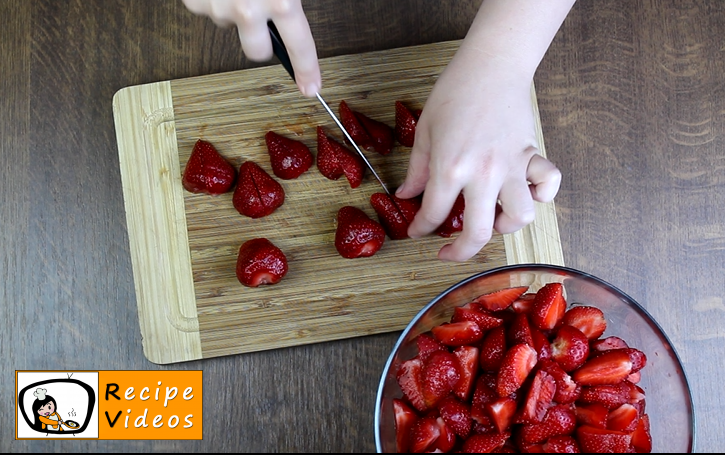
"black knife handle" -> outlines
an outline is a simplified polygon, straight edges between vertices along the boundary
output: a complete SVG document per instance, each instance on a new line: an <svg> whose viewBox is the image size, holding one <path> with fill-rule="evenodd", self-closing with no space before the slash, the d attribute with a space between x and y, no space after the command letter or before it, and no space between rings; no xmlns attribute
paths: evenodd
<svg viewBox="0 0 725 455"><path fill-rule="evenodd" d="M291 77L294 82L295 80L295 75L289 55L278 31L274 23L270 19L267 23L272 43L274 53Z"/></svg>

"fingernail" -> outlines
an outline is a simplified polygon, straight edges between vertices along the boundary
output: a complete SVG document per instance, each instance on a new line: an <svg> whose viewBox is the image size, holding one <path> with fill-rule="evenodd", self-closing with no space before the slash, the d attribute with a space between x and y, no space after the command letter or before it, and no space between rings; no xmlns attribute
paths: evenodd
<svg viewBox="0 0 725 455"><path fill-rule="evenodd" d="M404 188L405 188L405 183L404 183L399 187L398 187L395 193L396 196L402 193Z"/></svg>
<svg viewBox="0 0 725 455"><path fill-rule="evenodd" d="M303 88L303 95L307 96L308 97L313 97L319 91L319 87L315 84L311 84L304 87Z"/></svg>

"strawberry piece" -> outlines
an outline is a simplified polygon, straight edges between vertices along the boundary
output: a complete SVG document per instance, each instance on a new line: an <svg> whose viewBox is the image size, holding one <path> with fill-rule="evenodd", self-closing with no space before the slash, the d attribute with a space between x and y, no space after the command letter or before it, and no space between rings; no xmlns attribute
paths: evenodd
<svg viewBox="0 0 725 455"><path fill-rule="evenodd" d="M487 404L486 407L493 424L499 433L504 433L510 429L517 411L517 401L510 397L501 397Z"/></svg>
<svg viewBox="0 0 725 455"><path fill-rule="evenodd" d="M481 305L485 310L494 312L504 310L510 306L528 290L528 286L507 288L482 295L473 300L475 302Z"/></svg>
<svg viewBox="0 0 725 455"><path fill-rule="evenodd" d="M516 313L507 330L507 342L511 345L522 343L528 344L529 346L534 347L534 341L528 315L525 313Z"/></svg>
<svg viewBox="0 0 725 455"><path fill-rule="evenodd" d="M473 344L479 341L483 338L483 332L475 321L464 320L459 322L446 323L433 327L431 331L435 338L443 344L447 346L459 346Z"/></svg>
<svg viewBox="0 0 725 455"><path fill-rule="evenodd" d="M406 361L401 364L396 374L396 379L401 390L404 396L412 405L417 411L423 412L429 410L423 395L422 380L423 363L419 358L414 358Z"/></svg>
<svg viewBox="0 0 725 455"><path fill-rule="evenodd" d="M490 312L483 310L481 306L473 302L455 308L450 322L459 322L465 320L470 320L476 322L482 331L487 331L493 328L503 325L504 321L500 318L493 315Z"/></svg>
<svg viewBox="0 0 725 455"><path fill-rule="evenodd" d="M569 374L564 371L558 363L552 360L543 359L538 366L554 378L556 385L556 391L554 397L554 401L560 404L567 404L575 401L581 396L582 387L574 381Z"/></svg>
<svg viewBox="0 0 725 455"><path fill-rule="evenodd" d="M511 308L514 312L519 313L529 313L533 309L533 305L535 298L536 293L526 293L522 295L511 304Z"/></svg>
<svg viewBox="0 0 725 455"><path fill-rule="evenodd" d="M451 353L446 351L434 352L423 365L421 381L423 397L428 408L433 408L444 398L452 392L456 386L461 376L460 371L460 366L457 357Z"/></svg>
<svg viewBox="0 0 725 455"><path fill-rule="evenodd" d="M631 435L623 432L603 429L587 425L582 425L577 428L575 437L583 453L628 453L631 440Z"/></svg>
<svg viewBox="0 0 725 455"><path fill-rule="evenodd" d="M397 447L399 453L407 453L410 445L410 437L411 429L419 418L416 412L407 404L402 399L394 398L393 403L396 435Z"/></svg>
<svg viewBox="0 0 725 455"><path fill-rule="evenodd" d="M495 390L496 382L496 375L484 373L478 377L471 402L471 417L478 423L484 425L491 425L492 423L486 407L487 404L496 400L499 398Z"/></svg>
<svg viewBox="0 0 725 455"><path fill-rule="evenodd" d="M500 397L508 396L518 390L526 379L529 374L537 363L537 355L535 350L530 346L524 343L520 343L511 347L504 355L500 368L497 374L496 391Z"/></svg>
<svg viewBox="0 0 725 455"><path fill-rule="evenodd" d="M318 149L317 160L317 166L323 176L331 180L337 180L344 175L348 181L351 188L356 188L360 186L364 175L365 165L360 156L345 147L334 139L327 136L322 127L317 126L317 145Z"/></svg>
<svg viewBox="0 0 725 455"><path fill-rule="evenodd" d="M481 344L479 362L481 369L485 371L496 371L500 368L501 362L507 349L506 334L506 327L499 326L487 332Z"/></svg>
<svg viewBox="0 0 725 455"><path fill-rule="evenodd" d="M446 423L442 418L443 417L438 417L436 420L440 430L440 434L434 445L435 452L444 453L450 452L454 448L456 441L456 435L450 427Z"/></svg>
<svg viewBox="0 0 725 455"><path fill-rule="evenodd" d="M350 136L357 145L362 148L368 149L372 148L372 139L354 112L350 108L344 99L339 105L339 113L341 122ZM347 139L345 139L345 140L347 144Z"/></svg>
<svg viewBox="0 0 725 455"><path fill-rule="evenodd" d="M233 205L240 214L253 218L260 218L271 214L284 203L285 197L285 193L283 187L261 167L253 161L247 161L240 167L237 185L232 198Z"/></svg>
<svg viewBox="0 0 725 455"><path fill-rule="evenodd" d="M620 406L610 411L607 420L606 428L612 430L620 431L630 433L635 429L639 419L639 412L636 407L628 403L625 403Z"/></svg>
<svg viewBox="0 0 725 455"><path fill-rule="evenodd" d="M587 404L578 403L576 407L576 413L578 424L583 425L589 425L600 428L607 428L607 420L609 413L609 409L601 404L597 403Z"/></svg>
<svg viewBox="0 0 725 455"><path fill-rule="evenodd" d="M643 414L640 419L635 429L631 434L631 444L637 453L650 453L652 450L652 439L650 431L650 426L648 414Z"/></svg>
<svg viewBox="0 0 725 455"><path fill-rule="evenodd" d="M246 241L242 244L239 250L236 267L236 276L241 284L248 287L257 287L261 285L269 285L278 283L288 272L288 266L286 257L282 251L266 238L257 238Z"/></svg>
<svg viewBox="0 0 725 455"><path fill-rule="evenodd" d="M416 342L418 349L418 358L425 362L428 358L433 352L442 351L447 351L447 347L442 344L435 338L431 334L427 333L423 333L416 337Z"/></svg>
<svg viewBox="0 0 725 455"><path fill-rule="evenodd" d="M533 340L533 346L536 350L539 361L549 359L552 357L552 349L550 341L544 333L538 329L534 327L530 327L532 342Z"/></svg>
<svg viewBox="0 0 725 455"><path fill-rule="evenodd" d="M556 390L556 383L554 378L544 370L539 369L534 376L529 386L521 411L517 416L516 423L538 423L542 421L545 416L548 409L552 406Z"/></svg>
<svg viewBox="0 0 725 455"><path fill-rule="evenodd" d="M463 444L461 452L466 453L492 453L503 446L510 436L510 433L506 432L504 433L480 434L475 434L469 437Z"/></svg>
<svg viewBox="0 0 725 455"><path fill-rule="evenodd" d="M463 218L465 206L465 200L462 193L458 195L458 196L449 214L444 222L435 230L436 234L447 239L456 232L462 231L463 227Z"/></svg>
<svg viewBox="0 0 725 455"><path fill-rule="evenodd" d="M302 142L281 135L273 131L268 131L265 136L265 140L273 173L278 177L285 180L295 179L308 170L313 163L314 158L308 146Z"/></svg>
<svg viewBox="0 0 725 455"><path fill-rule="evenodd" d="M567 436L573 434L577 426L575 412L572 406L568 405L555 405L549 409L541 423L527 424L522 425L519 436L524 443L531 444L543 443L548 439L554 436Z"/></svg>
<svg viewBox="0 0 725 455"><path fill-rule="evenodd" d="M577 441L571 436L555 436L548 439L543 445L543 453L581 453L581 450Z"/></svg>
<svg viewBox="0 0 725 455"><path fill-rule="evenodd" d="M573 379L581 385L608 385L620 383L632 372L632 362L627 352L622 350L609 350L585 362L584 365L572 373Z"/></svg>
<svg viewBox="0 0 725 455"><path fill-rule="evenodd" d="M416 421L411 429L411 437L410 452L415 453L422 453L427 451L434 446L441 433L436 417L429 415L421 418Z"/></svg>
<svg viewBox="0 0 725 455"><path fill-rule="evenodd" d="M352 206L344 206L339 209L337 216L337 225L335 239L335 245L336 249L341 256L349 259L361 257L369 257L373 255L383 246L386 234L382 226L376 221L371 219L364 211Z"/></svg>
<svg viewBox="0 0 725 455"><path fill-rule="evenodd" d="M607 327L607 323L602 310L598 308L589 306L578 306L568 309L564 315L562 322L577 328L590 340L596 340L603 334Z"/></svg>
<svg viewBox="0 0 725 455"><path fill-rule="evenodd" d="M479 350L476 346L464 345L454 349L453 354L457 357L460 368L460 378L453 391L456 396L463 400L468 400L473 390L474 382L479 366Z"/></svg>
<svg viewBox="0 0 725 455"><path fill-rule="evenodd" d="M613 349L625 348L629 347L627 343L622 339L616 336L610 336L602 339L594 340L590 343L591 347L591 350L601 352Z"/></svg>
<svg viewBox="0 0 725 455"><path fill-rule="evenodd" d="M470 434L473 423L470 407L467 403L459 400L454 395L449 395L441 401L438 408L440 415L448 426L454 433L462 438L466 438Z"/></svg>
<svg viewBox="0 0 725 455"><path fill-rule="evenodd" d="M646 355L642 351L635 348L623 348L624 352L628 354L632 363L632 373L638 372L646 366L647 360Z"/></svg>
<svg viewBox="0 0 725 455"><path fill-rule="evenodd" d="M389 195L385 193L373 193L370 198L370 202L377 214L380 222L383 226L388 236L392 240L398 240L408 238L407 229L420 208L422 201L420 197L416 197L408 199L401 199L394 195Z"/></svg>
<svg viewBox="0 0 725 455"><path fill-rule="evenodd" d="M341 121L353 140L361 147L369 150L373 150L382 155L387 155L391 153L394 142L394 129L382 122L373 119L359 112L352 110L343 99L340 103L339 111Z"/></svg>
<svg viewBox="0 0 725 455"><path fill-rule="evenodd" d="M545 331L554 329L561 322L566 311L566 302L563 296L563 287L561 283L556 282L545 285L537 291L531 313L531 321L533 325L540 329Z"/></svg>
<svg viewBox="0 0 725 455"><path fill-rule="evenodd" d="M395 126L394 131L395 137L401 145L408 147L412 147L414 143L415 133L418 120L420 114L417 115L401 102L396 100L395 105Z"/></svg>
<svg viewBox="0 0 725 455"><path fill-rule="evenodd" d="M586 362L589 355L589 340L580 330L573 326L567 325L562 325L557 331L554 339L551 344L551 356L562 368L565 372L570 372L580 367Z"/></svg>
<svg viewBox="0 0 725 455"><path fill-rule="evenodd" d="M628 403L630 399L630 390L626 382L612 385L606 385L586 386L582 387L580 398L577 403L584 404L599 404L609 409L613 409L625 403Z"/></svg>
<svg viewBox="0 0 725 455"><path fill-rule="evenodd" d="M210 142L199 139L196 141L189 159L186 164L182 177L182 185L188 191L194 193L204 193L212 195L217 195L228 192L234 184L237 173L232 164L225 159Z"/></svg>

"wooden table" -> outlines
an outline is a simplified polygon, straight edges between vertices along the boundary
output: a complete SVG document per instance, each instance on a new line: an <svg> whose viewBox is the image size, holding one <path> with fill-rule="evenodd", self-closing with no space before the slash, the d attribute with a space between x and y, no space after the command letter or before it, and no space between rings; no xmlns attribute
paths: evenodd
<svg viewBox="0 0 725 455"><path fill-rule="evenodd" d="M204 371L204 441L15 441L13 426L4 425L0 434L2 451L119 451L374 452L373 409L380 372L398 335L394 333L162 366L148 362L142 352L111 103L114 92L126 86L262 66L244 59L234 29L221 29L187 11L180 0L92 2L45 0L3 0L0 4L0 206L0 368L3 416L13 416L14 370L185 369ZM725 411L720 376L725 367L725 301L725 165L723 120L725 111L724 3L714 0L601 0L576 4L541 65L535 79L547 153L565 175L556 202L565 263L606 279L642 303L672 339L687 371L695 402L698 452L714 452L725 447ZM304 2L321 58L463 38L480 1L380 1L324 0Z"/></svg>

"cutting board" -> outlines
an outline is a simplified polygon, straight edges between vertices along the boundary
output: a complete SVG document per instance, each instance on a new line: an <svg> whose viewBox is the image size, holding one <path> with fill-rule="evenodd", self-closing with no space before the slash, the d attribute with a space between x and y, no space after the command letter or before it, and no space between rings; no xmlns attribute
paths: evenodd
<svg viewBox="0 0 725 455"><path fill-rule="evenodd" d="M316 127L321 126L341 143L342 136L317 100L302 97L281 65L125 87L114 94L113 107L130 248L143 347L148 361L164 364L259 351L402 330L410 319L437 294L472 274L508 264L537 262L563 265L554 204L537 204L536 221L513 235L495 235L476 257L464 263L443 263L435 257L441 247L452 240L433 235L423 239L387 240L382 249L370 258L344 259L334 248L337 209L349 204L377 217L369 202L370 195L382 190L369 172L360 187L352 189L344 178L332 182L321 175L315 165L296 180L279 180L287 194L284 205L271 215L256 220L242 216L232 206L232 193L213 196L185 192L180 178L194 144L199 137L212 143L237 169L245 160L253 160L273 176L263 135L271 130L304 142L316 155ZM434 83L459 46L460 40L322 59L320 63L324 81L323 96L335 111L343 99L352 109L394 127L396 99L415 109L421 109ZM247 289L236 280L235 269L238 251L243 241L264 236L281 248L289 259L289 272L280 283ZM390 156L365 153L389 188L397 188L405 177L410 149L397 144ZM533 85L531 90L541 152L545 154Z"/></svg>

